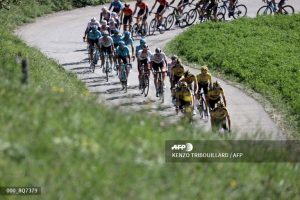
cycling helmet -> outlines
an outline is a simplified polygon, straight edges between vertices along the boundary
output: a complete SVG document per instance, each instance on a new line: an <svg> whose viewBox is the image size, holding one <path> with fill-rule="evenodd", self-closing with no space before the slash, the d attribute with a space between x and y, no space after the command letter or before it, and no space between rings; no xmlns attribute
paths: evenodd
<svg viewBox="0 0 300 200"><path fill-rule="evenodd" d="M105 31L101 34L104 36L108 36L109 35L108 31Z"/></svg>
<svg viewBox="0 0 300 200"><path fill-rule="evenodd" d="M108 10L107 7L103 7L101 10L103 11L107 11Z"/></svg>
<svg viewBox="0 0 300 200"><path fill-rule="evenodd" d="M117 30L114 30L114 34L117 35L119 34L119 29L115 29Z"/></svg>
<svg viewBox="0 0 300 200"><path fill-rule="evenodd" d="M160 48L156 48L155 51L157 53L161 53L161 49Z"/></svg>
<svg viewBox="0 0 300 200"><path fill-rule="evenodd" d="M95 23L96 22L96 18L94 16L91 20L92 23Z"/></svg>
<svg viewBox="0 0 300 200"><path fill-rule="evenodd" d="M201 71L206 71L207 73L208 69L207 65L205 65L201 67Z"/></svg>
<svg viewBox="0 0 300 200"><path fill-rule="evenodd" d="M124 46L125 44L125 42L123 41L119 41L118 44L120 46Z"/></svg>
<svg viewBox="0 0 300 200"><path fill-rule="evenodd" d="M106 26L107 25L107 21L103 20L101 21L101 25Z"/></svg>
<svg viewBox="0 0 300 200"><path fill-rule="evenodd" d="M130 4L126 3L123 5L126 7L130 7Z"/></svg>
<svg viewBox="0 0 300 200"><path fill-rule="evenodd" d="M175 55L174 54L171 58L171 60L177 60L179 58Z"/></svg>
<svg viewBox="0 0 300 200"><path fill-rule="evenodd" d="M220 86L220 83L217 81L216 80L213 84L214 89L215 88Z"/></svg>
<svg viewBox="0 0 300 200"><path fill-rule="evenodd" d="M187 77L189 74L190 76L190 74L189 70L188 70L184 72L184 77Z"/></svg>
<svg viewBox="0 0 300 200"><path fill-rule="evenodd" d="M128 31L125 31L124 34L125 37L130 37L131 35L132 34Z"/></svg>
<svg viewBox="0 0 300 200"><path fill-rule="evenodd" d="M142 45L146 44L146 40L144 39L140 39L140 45Z"/></svg>

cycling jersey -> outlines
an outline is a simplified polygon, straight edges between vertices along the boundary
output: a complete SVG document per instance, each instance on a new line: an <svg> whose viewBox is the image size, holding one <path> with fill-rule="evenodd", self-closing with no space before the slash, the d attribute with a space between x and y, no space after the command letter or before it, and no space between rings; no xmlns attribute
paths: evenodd
<svg viewBox="0 0 300 200"><path fill-rule="evenodd" d="M95 31L91 30L90 30L87 35L87 38L91 40L97 40L102 36L100 31L96 30Z"/></svg>
<svg viewBox="0 0 300 200"><path fill-rule="evenodd" d="M105 25L107 26L104 25L101 25L100 30L102 34L103 32L108 30L109 26Z"/></svg>
<svg viewBox="0 0 300 200"><path fill-rule="evenodd" d="M150 60L152 53L151 55L151 51L147 50L148 51L145 51L142 49L138 51L138 59L141 60L146 60L144 59Z"/></svg>
<svg viewBox="0 0 300 200"><path fill-rule="evenodd" d="M217 100L219 99L221 94L225 94L224 93L223 89L219 87L220 88L216 88L208 91L208 99L211 100Z"/></svg>
<svg viewBox="0 0 300 200"><path fill-rule="evenodd" d="M135 49L136 55L137 56L139 51L143 49L143 45L138 45L138 47L137 45Z"/></svg>
<svg viewBox="0 0 300 200"><path fill-rule="evenodd" d="M164 62L166 58L165 54L161 52L162 53L156 53L152 55L150 59L155 63L160 63Z"/></svg>
<svg viewBox="0 0 300 200"><path fill-rule="evenodd" d="M111 3L111 7L114 7L114 10L116 7L117 10L121 10L123 8L123 4L119 1L114 1Z"/></svg>
<svg viewBox="0 0 300 200"><path fill-rule="evenodd" d="M129 8L126 7L122 9L122 11L125 17L126 16L131 16L133 14L133 10L130 8Z"/></svg>
<svg viewBox="0 0 300 200"><path fill-rule="evenodd" d="M185 102L186 103L191 103L192 101L192 94L188 87L180 87L182 88L178 88L178 91L177 89L175 96L176 94L176 98Z"/></svg>
<svg viewBox="0 0 300 200"><path fill-rule="evenodd" d="M179 65L175 65L171 70L172 74L175 76L181 77L184 73L184 68L183 67Z"/></svg>
<svg viewBox="0 0 300 200"><path fill-rule="evenodd" d="M116 52L118 56L125 57L130 56L129 48L126 46L125 45L122 49L119 45L119 47L117 47Z"/></svg>
<svg viewBox="0 0 300 200"><path fill-rule="evenodd" d="M141 10L145 10L148 9L148 5L144 2L139 2L141 3L137 3L136 6L140 8Z"/></svg>
<svg viewBox="0 0 300 200"><path fill-rule="evenodd" d="M87 26L87 28L89 31L91 27L94 26L100 27L100 23L97 21L93 22L89 22Z"/></svg>
<svg viewBox="0 0 300 200"><path fill-rule="evenodd" d="M195 76L192 74L189 75L181 80L185 82L189 85L192 84L195 79Z"/></svg>
<svg viewBox="0 0 300 200"><path fill-rule="evenodd" d="M213 119L218 120L225 120L228 115L228 111L227 111L226 107L217 107L211 111L210 114Z"/></svg>
<svg viewBox="0 0 300 200"><path fill-rule="evenodd" d="M98 40L100 40L99 43L100 41L100 46L103 47L109 47L113 45L113 39L109 36L105 37L107 38L103 37L102 37Z"/></svg>
<svg viewBox="0 0 300 200"><path fill-rule="evenodd" d="M125 43L126 46L132 45L133 43L133 42L132 38L128 37L130 38L122 37L122 39Z"/></svg>
<svg viewBox="0 0 300 200"><path fill-rule="evenodd" d="M118 34L113 34L111 37L113 40L114 45L117 46L120 41L122 40L122 36Z"/></svg>
<svg viewBox="0 0 300 200"><path fill-rule="evenodd" d="M210 80L211 82L211 74L209 73L203 74L201 73L196 76L196 77L199 84L205 84L209 82Z"/></svg>
<svg viewBox="0 0 300 200"><path fill-rule="evenodd" d="M157 0L157 2L161 5L166 6L168 4L167 0Z"/></svg>

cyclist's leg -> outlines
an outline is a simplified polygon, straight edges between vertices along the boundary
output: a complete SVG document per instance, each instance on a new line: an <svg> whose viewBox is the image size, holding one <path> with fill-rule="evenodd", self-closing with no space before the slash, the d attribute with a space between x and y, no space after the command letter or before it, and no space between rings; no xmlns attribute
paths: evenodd
<svg viewBox="0 0 300 200"><path fill-rule="evenodd" d="M106 47L102 47L101 50L101 67L105 66L104 65L104 53L107 53L107 51Z"/></svg>
<svg viewBox="0 0 300 200"><path fill-rule="evenodd" d="M113 62L113 49L112 44L109 48L108 46L108 52L107 52L109 56L110 64L110 68L113 66L111 66Z"/></svg>
<svg viewBox="0 0 300 200"><path fill-rule="evenodd" d="M285 0L280 0L280 2L278 4L278 8L279 8L278 12L281 13L282 13L282 8L285 2Z"/></svg>
<svg viewBox="0 0 300 200"><path fill-rule="evenodd" d="M93 60L93 48L94 42L93 44L92 40L88 39L87 40L89 44L89 54L90 64Z"/></svg>

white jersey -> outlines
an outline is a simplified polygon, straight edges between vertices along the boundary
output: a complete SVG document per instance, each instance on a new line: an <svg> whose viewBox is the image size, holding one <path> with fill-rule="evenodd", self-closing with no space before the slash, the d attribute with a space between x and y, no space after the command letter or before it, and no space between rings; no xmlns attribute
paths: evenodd
<svg viewBox="0 0 300 200"><path fill-rule="evenodd" d="M113 45L113 39L109 36L108 35L105 39L105 37L101 37L99 40L100 46L103 47L109 47Z"/></svg>
<svg viewBox="0 0 300 200"><path fill-rule="evenodd" d="M162 53L156 53L151 56L151 61L153 61L153 62L158 64L164 62L166 58L165 54L161 52Z"/></svg>
<svg viewBox="0 0 300 200"><path fill-rule="evenodd" d="M143 60L148 59L149 61L152 55L151 51L147 50L145 53L142 48L140 51L139 49L137 56L139 60Z"/></svg>
<svg viewBox="0 0 300 200"><path fill-rule="evenodd" d="M93 26L101 27L100 26L100 25L99 21L94 21L96 22L89 22L87 26L87 29L89 29Z"/></svg>

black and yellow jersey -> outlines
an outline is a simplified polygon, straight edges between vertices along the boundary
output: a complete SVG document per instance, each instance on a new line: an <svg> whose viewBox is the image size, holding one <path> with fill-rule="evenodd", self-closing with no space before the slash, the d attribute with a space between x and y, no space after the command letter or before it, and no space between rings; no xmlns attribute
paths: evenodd
<svg viewBox="0 0 300 200"><path fill-rule="evenodd" d="M214 88L208 91L208 99L211 100L215 100L219 99L220 95L223 94L224 96L224 92L222 88L220 87L216 88Z"/></svg>
<svg viewBox="0 0 300 200"><path fill-rule="evenodd" d="M196 76L197 80L198 83L201 84L208 84L206 83L211 82L211 74L209 73L203 74L201 73Z"/></svg>
<svg viewBox="0 0 300 200"><path fill-rule="evenodd" d="M226 107L218 107L216 108L211 111L210 112L211 118L215 119L216 120L225 120L228 115L228 112Z"/></svg>

